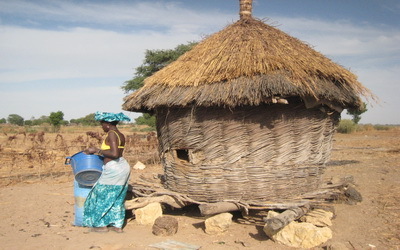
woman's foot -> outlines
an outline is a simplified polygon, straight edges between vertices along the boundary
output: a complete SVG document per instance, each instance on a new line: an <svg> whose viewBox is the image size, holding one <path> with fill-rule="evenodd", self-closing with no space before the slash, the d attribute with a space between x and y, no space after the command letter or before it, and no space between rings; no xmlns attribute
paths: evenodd
<svg viewBox="0 0 400 250"><path fill-rule="evenodd" d="M112 225L109 229L112 231L119 233L123 233L123 232L122 228L112 227Z"/></svg>
<svg viewBox="0 0 400 250"><path fill-rule="evenodd" d="M109 231L110 230L106 227L92 227L94 228L90 228L90 232L95 232L104 233Z"/></svg>

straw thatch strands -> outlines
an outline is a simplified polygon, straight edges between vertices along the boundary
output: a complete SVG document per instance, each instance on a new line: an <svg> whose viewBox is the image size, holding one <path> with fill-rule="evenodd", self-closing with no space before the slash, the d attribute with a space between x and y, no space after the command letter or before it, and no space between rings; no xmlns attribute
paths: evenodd
<svg viewBox="0 0 400 250"><path fill-rule="evenodd" d="M273 27L251 17L251 0L245 0L241 2L240 20L207 38L177 60L146 79L143 87L126 98L123 108L130 111L151 112L156 113L160 153L166 176L165 187L175 192L186 194L191 198L201 201L212 202L227 200L254 201L288 201L318 188L324 167L330 156L332 137L341 112L345 108L358 108L361 104L360 95L371 96L370 91L361 85L354 74L333 62L306 44Z"/></svg>
<svg viewBox="0 0 400 250"><path fill-rule="evenodd" d="M141 89L125 100L124 108L146 111L160 105L175 106L185 106L193 103L204 106L222 106L255 105L266 102L274 95L312 97L317 100L323 100L344 107L356 107L360 105L359 95L369 96L370 92L360 84L354 74L333 62L304 43L267 24L255 19L242 19L206 39L172 63L145 80L145 87Z"/></svg>

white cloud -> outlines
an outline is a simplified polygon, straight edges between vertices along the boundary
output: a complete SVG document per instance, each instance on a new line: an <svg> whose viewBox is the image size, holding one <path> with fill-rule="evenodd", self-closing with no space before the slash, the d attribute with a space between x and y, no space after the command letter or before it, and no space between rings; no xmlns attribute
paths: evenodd
<svg viewBox="0 0 400 250"><path fill-rule="evenodd" d="M123 34L109 31L78 28L67 31L59 31L37 30L9 26L1 28L0 43L0 53L3 57L0 61L0 83L58 78L104 77L132 75L133 69L141 64L146 49L153 49L172 48L179 44L201 39L195 34L181 33L175 35L151 32L130 34Z"/></svg>
<svg viewBox="0 0 400 250"><path fill-rule="evenodd" d="M371 26L361 26L353 24L347 21L332 21L316 20L301 18L281 18L280 22L285 24L278 27L283 30L315 47L315 49L322 52L327 55L336 56L365 56L378 54L390 55L394 53L400 53L400 29L395 29L387 27Z"/></svg>
<svg viewBox="0 0 400 250"><path fill-rule="evenodd" d="M144 27L148 26L153 27L163 27L172 31L176 27L181 28L183 23L193 31L202 32L207 27L214 26L219 23L225 23L233 17L233 15L226 15L219 13L215 10L211 10L207 12L200 12L186 8L183 5L176 2L154 1L142 1L122 2L114 1L98 3L84 2L76 3L68 1L34 1L14 0L0 2L0 12L13 13L13 15L26 16L27 19L33 19L39 22L52 21L56 21L67 24L82 23L86 25L103 25L117 27Z"/></svg>
<svg viewBox="0 0 400 250"><path fill-rule="evenodd" d="M208 34L226 25L227 16L191 11L173 3L153 2L135 2L131 4L118 4L108 3L98 4L84 3L78 4L66 1L45 1L43 6L37 2L21 1L0 1L0 12L12 11L19 15L23 15L38 22L67 23L65 27L57 30L32 28L4 25L0 27L0 53L2 57L0 61L0 84L31 80L90 77L132 76L134 68L141 64L146 49L160 49L173 48L179 44L201 40L201 35ZM81 25L87 25L96 27L74 27L75 23ZM117 31L119 26L124 26L122 30Z"/></svg>

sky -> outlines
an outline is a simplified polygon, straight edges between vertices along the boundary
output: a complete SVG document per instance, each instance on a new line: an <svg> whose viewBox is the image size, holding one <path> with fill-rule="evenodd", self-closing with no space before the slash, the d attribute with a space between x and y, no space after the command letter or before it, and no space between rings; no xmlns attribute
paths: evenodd
<svg viewBox="0 0 400 250"><path fill-rule="evenodd" d="M135 69L143 63L146 50L173 49L178 45L201 40L233 23L239 19L239 0L78 0L0 0L0 118L6 118L11 114L17 114L28 120L59 111L63 111L65 120L80 118L97 111L123 112L132 119L142 114L122 110L123 99L127 94L121 88L125 82L134 77ZM400 26L400 0L301 0L253 0L253 16L303 41L332 60L357 75L360 82L379 98L378 102L366 99L368 111L362 115L361 124L400 124ZM342 119L352 118L343 111Z"/></svg>

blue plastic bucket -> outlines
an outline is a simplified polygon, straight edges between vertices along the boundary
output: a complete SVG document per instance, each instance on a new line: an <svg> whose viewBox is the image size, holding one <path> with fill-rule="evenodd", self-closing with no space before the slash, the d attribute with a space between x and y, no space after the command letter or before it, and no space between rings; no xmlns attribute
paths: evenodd
<svg viewBox="0 0 400 250"><path fill-rule="evenodd" d="M76 226L82 226L84 213L84 204L87 197L92 187L79 184L75 179L74 182L74 197L75 201L74 206L74 211L75 215L73 224Z"/></svg>
<svg viewBox="0 0 400 250"><path fill-rule="evenodd" d="M103 161L103 157L96 155L90 155L83 152L79 152L70 157L66 157L65 165L71 165L75 176L75 180L80 184L86 186L93 186L96 182L100 176L102 172Z"/></svg>

